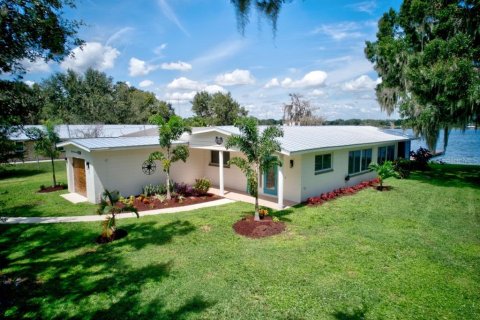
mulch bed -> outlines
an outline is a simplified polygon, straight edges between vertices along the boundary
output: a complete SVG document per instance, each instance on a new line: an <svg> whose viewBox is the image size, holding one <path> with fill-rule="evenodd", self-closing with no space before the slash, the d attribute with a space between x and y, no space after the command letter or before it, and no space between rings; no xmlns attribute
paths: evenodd
<svg viewBox="0 0 480 320"><path fill-rule="evenodd" d="M165 200L162 202L154 197L148 197L141 200L137 196L135 199L133 204L139 212L143 211L168 208L185 206L195 204L207 202L222 199L222 197L212 194L207 194L203 196L192 196L186 197L182 200L174 198L170 200ZM122 208L124 204L120 202L116 205Z"/></svg>
<svg viewBox="0 0 480 320"><path fill-rule="evenodd" d="M128 234L128 232L126 230L122 229L116 229L111 238L101 236L101 235L97 237L95 241L96 241L97 244L104 244L117 240L121 239L127 236Z"/></svg>
<svg viewBox="0 0 480 320"><path fill-rule="evenodd" d="M273 221L271 216L267 216L262 219L263 220L257 221L254 220L254 216L249 216L243 218L235 223L233 226L234 231L238 234L248 237L253 238L261 238L270 236L278 234L285 230L285 224L282 222L277 222Z"/></svg>
<svg viewBox="0 0 480 320"><path fill-rule="evenodd" d="M40 189L37 193L46 193L58 191L63 190L67 188L67 186L61 185L56 185L58 186L53 186L45 187L44 189Z"/></svg>

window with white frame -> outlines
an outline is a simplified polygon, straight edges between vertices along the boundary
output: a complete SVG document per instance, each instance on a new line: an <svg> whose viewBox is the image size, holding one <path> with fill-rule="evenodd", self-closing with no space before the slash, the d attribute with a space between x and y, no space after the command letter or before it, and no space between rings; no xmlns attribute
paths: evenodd
<svg viewBox="0 0 480 320"><path fill-rule="evenodd" d="M211 150L211 157L209 165L214 166L219 166L219 151ZM230 152L223 151L223 161L224 167L229 167L228 162L230 159Z"/></svg>
<svg viewBox="0 0 480 320"><path fill-rule="evenodd" d="M369 170L368 167L372 160L372 149L365 149L361 150L349 151L348 173L350 174L354 174L364 172Z"/></svg>
<svg viewBox="0 0 480 320"><path fill-rule="evenodd" d="M332 154L324 154L320 155L315 155L315 174L323 173L324 172L331 171L332 169Z"/></svg>
<svg viewBox="0 0 480 320"><path fill-rule="evenodd" d="M390 146L386 146L380 147L378 148L378 152L377 163L380 164L381 164L386 161L393 161L394 159L395 149L395 145L388 145Z"/></svg>

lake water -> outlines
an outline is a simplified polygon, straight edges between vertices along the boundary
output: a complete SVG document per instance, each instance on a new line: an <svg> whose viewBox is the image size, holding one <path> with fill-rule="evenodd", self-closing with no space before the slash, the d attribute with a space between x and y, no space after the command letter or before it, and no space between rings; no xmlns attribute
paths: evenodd
<svg viewBox="0 0 480 320"><path fill-rule="evenodd" d="M480 129L477 130L473 129L468 129L463 132L460 130L452 130L449 136L449 140L445 154L434 158L435 161L441 161L454 164L475 164L480 165ZM412 140L411 149L414 151L421 147L426 148L425 140L419 139L417 140ZM443 132L441 132L436 148L437 152L443 150ZM407 133L411 134L411 130L407 130Z"/></svg>

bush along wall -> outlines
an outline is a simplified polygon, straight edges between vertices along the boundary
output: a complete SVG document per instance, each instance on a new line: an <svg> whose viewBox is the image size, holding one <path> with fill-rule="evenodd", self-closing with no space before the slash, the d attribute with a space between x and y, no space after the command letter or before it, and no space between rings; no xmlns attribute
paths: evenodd
<svg viewBox="0 0 480 320"><path fill-rule="evenodd" d="M311 197L307 198L307 205L320 205L327 201L335 199L341 196L354 194L363 189L377 185L380 179L376 178L371 180L362 182L358 184L353 186L336 189L330 192L320 194L319 196Z"/></svg>

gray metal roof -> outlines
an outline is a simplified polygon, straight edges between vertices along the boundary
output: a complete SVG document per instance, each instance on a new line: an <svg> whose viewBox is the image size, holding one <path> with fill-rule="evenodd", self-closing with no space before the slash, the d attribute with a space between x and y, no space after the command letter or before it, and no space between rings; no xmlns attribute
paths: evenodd
<svg viewBox="0 0 480 320"><path fill-rule="evenodd" d="M158 136L149 136L147 137L124 137L102 138L73 139L62 143L58 144L58 147L61 147L69 145L73 145L90 152L91 151L107 150L116 149L128 149L130 148L135 149L159 146ZM183 144L187 142L181 141L175 141L174 144Z"/></svg>
<svg viewBox="0 0 480 320"><path fill-rule="evenodd" d="M284 136L278 139L281 144L282 151L288 153L293 153L311 150L323 149L359 145L372 144L386 142L403 141L412 139L407 135L399 131L388 130L370 126L283 126ZM232 134L240 134L238 128L231 126L220 126L215 128L217 128L224 132ZM261 132L267 126L260 126Z"/></svg>
<svg viewBox="0 0 480 320"><path fill-rule="evenodd" d="M118 137L130 134L136 132L151 129L156 129L157 125L129 125L125 124L119 125L105 125L101 124L85 125L65 125L64 124L56 126L56 130L61 140L76 138L108 137ZM23 130L20 130L10 135L9 139L16 141L25 141L30 139L25 135L24 130L29 128L36 128L43 129L43 125L25 125Z"/></svg>

